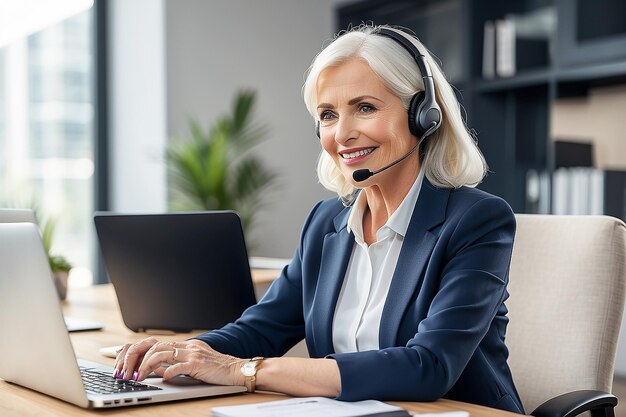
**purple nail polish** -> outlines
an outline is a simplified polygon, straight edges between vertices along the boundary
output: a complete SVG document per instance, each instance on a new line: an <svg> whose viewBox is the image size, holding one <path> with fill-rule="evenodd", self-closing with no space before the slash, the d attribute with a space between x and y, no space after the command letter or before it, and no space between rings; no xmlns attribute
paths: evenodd
<svg viewBox="0 0 626 417"><path fill-rule="evenodd" d="M119 371L116 369L114 369L113 376L114 378L118 378L119 375Z"/></svg>
<svg viewBox="0 0 626 417"><path fill-rule="evenodd" d="M133 380L136 381L138 380L138 371L134 371L133 374Z"/></svg>
<svg viewBox="0 0 626 417"><path fill-rule="evenodd" d="M123 371L120 379L126 380L126 371Z"/></svg>

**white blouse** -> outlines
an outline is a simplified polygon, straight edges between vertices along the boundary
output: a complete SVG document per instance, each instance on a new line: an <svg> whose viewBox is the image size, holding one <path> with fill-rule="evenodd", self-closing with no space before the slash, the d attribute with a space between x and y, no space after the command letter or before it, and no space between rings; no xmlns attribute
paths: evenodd
<svg viewBox="0 0 626 417"><path fill-rule="evenodd" d="M376 232L376 242L369 246L364 242L363 227L363 216L366 206L365 193L360 193L351 210L347 225L347 231L354 234L355 242L334 313L332 335L335 353L343 353L379 349L379 329L383 309L402 246L421 187L423 179L423 170L419 175L397 210L393 213L385 224Z"/></svg>

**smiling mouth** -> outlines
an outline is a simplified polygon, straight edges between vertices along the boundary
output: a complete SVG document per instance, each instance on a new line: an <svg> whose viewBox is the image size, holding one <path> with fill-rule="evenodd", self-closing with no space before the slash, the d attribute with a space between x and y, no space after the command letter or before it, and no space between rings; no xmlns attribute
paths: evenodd
<svg viewBox="0 0 626 417"><path fill-rule="evenodd" d="M363 156L367 155L374 151L375 148L368 148L349 153L344 153L340 154L343 159L352 159Z"/></svg>

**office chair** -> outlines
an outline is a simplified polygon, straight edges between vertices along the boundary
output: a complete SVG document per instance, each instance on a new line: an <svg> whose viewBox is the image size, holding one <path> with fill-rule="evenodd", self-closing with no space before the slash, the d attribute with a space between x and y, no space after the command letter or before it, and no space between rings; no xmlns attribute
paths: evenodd
<svg viewBox="0 0 626 417"><path fill-rule="evenodd" d="M616 348L624 306L626 271L626 225L620 220L606 216L573 216L517 215L517 230L511 263L508 302L510 323L507 329L506 341L510 351L509 362L517 388L526 411L536 417L571 417L590 410L592 417L613 417L617 398L611 394Z"/></svg>

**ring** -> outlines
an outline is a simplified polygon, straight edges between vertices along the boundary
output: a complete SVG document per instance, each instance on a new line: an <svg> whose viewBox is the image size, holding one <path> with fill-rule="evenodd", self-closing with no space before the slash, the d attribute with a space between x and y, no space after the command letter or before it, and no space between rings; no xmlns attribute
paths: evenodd
<svg viewBox="0 0 626 417"><path fill-rule="evenodd" d="M178 355L179 351L176 347L173 352L173 361L176 362L178 361Z"/></svg>

